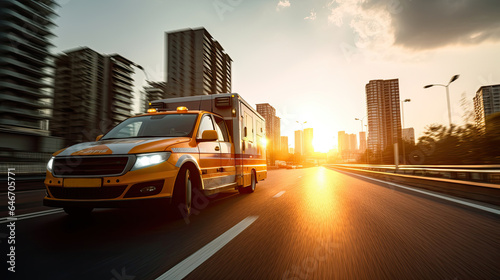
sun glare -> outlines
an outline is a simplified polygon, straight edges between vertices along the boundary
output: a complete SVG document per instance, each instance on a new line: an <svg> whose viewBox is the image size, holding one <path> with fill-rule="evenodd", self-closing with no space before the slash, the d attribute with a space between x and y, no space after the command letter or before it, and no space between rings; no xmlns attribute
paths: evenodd
<svg viewBox="0 0 500 280"><path fill-rule="evenodd" d="M333 138L326 135L320 133L316 134L316 131L314 131L313 144L314 151L317 152L325 153L329 151L329 150L333 148Z"/></svg>

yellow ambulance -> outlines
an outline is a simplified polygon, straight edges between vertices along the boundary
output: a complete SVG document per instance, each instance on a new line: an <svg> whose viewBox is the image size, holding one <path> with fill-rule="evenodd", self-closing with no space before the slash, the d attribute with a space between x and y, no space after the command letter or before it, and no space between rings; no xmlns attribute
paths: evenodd
<svg viewBox="0 0 500 280"><path fill-rule="evenodd" d="M194 193L206 195L231 190L249 193L253 192L258 181L267 178L265 120L255 110L236 93L214 95L183 97L158 100L150 103L148 113L131 117L120 123L104 135L99 135L95 142L80 143L54 153L47 165L45 184L47 194L44 200L44 206L61 207L70 215L78 215L89 214L93 208L149 207L156 205L168 206L170 210L178 216L188 216L192 211L192 204Z"/></svg>

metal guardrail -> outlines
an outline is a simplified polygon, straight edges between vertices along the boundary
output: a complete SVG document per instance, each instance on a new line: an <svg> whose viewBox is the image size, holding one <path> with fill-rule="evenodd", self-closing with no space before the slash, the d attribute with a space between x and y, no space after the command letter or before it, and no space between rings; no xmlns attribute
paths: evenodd
<svg viewBox="0 0 500 280"><path fill-rule="evenodd" d="M45 175L47 163L36 163L32 164L18 163L1 163L0 166L0 175L5 177L7 173L9 168L13 168L15 174L18 175L29 176L27 177Z"/></svg>
<svg viewBox="0 0 500 280"><path fill-rule="evenodd" d="M409 175L438 178L476 182L480 182L494 184L500 184L500 165L400 165L397 167L394 165L382 165L360 164L335 164L336 166L340 166L382 172L397 174Z"/></svg>

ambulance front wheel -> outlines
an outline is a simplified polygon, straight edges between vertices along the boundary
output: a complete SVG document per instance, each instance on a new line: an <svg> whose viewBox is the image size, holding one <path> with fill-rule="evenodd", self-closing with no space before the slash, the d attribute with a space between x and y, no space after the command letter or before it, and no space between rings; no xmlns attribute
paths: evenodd
<svg viewBox="0 0 500 280"><path fill-rule="evenodd" d="M183 166L180 170L174 186L171 208L172 211L177 218L186 218L190 216L192 207L192 198L193 190L196 186L197 178L196 180L194 169L189 166Z"/></svg>

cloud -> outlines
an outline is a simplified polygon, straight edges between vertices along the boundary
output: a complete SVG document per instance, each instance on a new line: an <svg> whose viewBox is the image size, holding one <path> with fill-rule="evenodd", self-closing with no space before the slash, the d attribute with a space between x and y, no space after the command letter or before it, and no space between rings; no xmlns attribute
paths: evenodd
<svg viewBox="0 0 500 280"><path fill-rule="evenodd" d="M277 5L276 10L278 11L282 9L290 7L291 5L289 1L290 0L280 0Z"/></svg>
<svg viewBox="0 0 500 280"><path fill-rule="evenodd" d="M429 49L454 44L471 45L480 43L488 40L495 41L500 40L500 4L498 0L443 0L439 1L431 0L420 0L410 2L406 1L399 9L400 13L392 13L392 26L394 30L395 44L412 49ZM365 9L370 10L371 6L376 7L388 1L373 0L366 2Z"/></svg>
<svg viewBox="0 0 500 280"><path fill-rule="evenodd" d="M391 44L414 50L433 49L450 45L472 45L488 41L500 41L500 3L496 0L420 0L416 1L408 0L335 0L330 5L330 13L328 20L330 24L341 26L348 23L358 37L366 44L375 44L378 39L390 40Z"/></svg>
<svg viewBox="0 0 500 280"><path fill-rule="evenodd" d="M331 3L330 8L330 14L328 17L328 22L340 27L344 25L348 25L354 33L354 43L357 48L370 49L386 49L392 45L394 41L393 37L393 33L391 25L391 19L387 10L379 9L373 9L368 12L362 7L365 0L338 0Z"/></svg>
<svg viewBox="0 0 500 280"><path fill-rule="evenodd" d="M308 20L315 20L316 18L316 11L315 13L313 9L310 13L311 14L303 19Z"/></svg>

